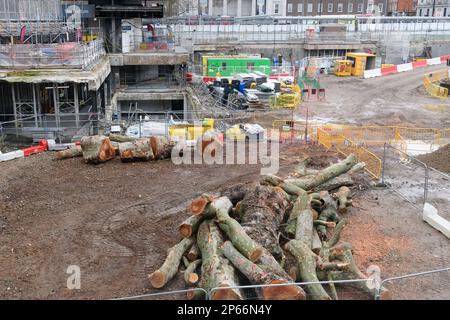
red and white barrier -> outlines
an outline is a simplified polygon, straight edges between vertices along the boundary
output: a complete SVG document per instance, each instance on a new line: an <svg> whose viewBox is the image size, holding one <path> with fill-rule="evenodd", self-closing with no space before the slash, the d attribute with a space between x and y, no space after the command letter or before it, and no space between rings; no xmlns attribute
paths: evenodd
<svg viewBox="0 0 450 320"><path fill-rule="evenodd" d="M447 60L450 59L450 55L443 56L419 61L392 66L390 67L373 69L364 71L363 78L370 78L384 76L391 74L399 73L413 70L417 68L421 68L427 66L436 65L446 63Z"/></svg>
<svg viewBox="0 0 450 320"><path fill-rule="evenodd" d="M0 162L7 161L19 158L27 157L33 154L40 153L44 152L48 150L48 144L47 140L41 140L37 146L34 146L2 154L1 152L0 155Z"/></svg>

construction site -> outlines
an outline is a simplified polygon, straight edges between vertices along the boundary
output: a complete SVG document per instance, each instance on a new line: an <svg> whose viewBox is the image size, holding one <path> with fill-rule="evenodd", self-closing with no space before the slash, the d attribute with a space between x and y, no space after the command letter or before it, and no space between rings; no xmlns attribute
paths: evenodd
<svg viewBox="0 0 450 320"><path fill-rule="evenodd" d="M293 16L260 14L259 2L207 1L124 1L0 0L0 299L33 299L229 300L450 300L450 17L347 15Z"/></svg>

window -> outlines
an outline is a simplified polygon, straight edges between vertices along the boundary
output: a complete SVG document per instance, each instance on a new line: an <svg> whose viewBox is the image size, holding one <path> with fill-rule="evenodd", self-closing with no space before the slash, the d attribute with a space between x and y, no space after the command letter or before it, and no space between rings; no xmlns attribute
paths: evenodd
<svg viewBox="0 0 450 320"><path fill-rule="evenodd" d="M274 14L278 14L279 12L279 3L275 3L274 8Z"/></svg>
<svg viewBox="0 0 450 320"><path fill-rule="evenodd" d="M323 3L319 3L317 8L317 12L319 13L323 12Z"/></svg>
<svg viewBox="0 0 450 320"><path fill-rule="evenodd" d="M428 7L427 10L426 16L429 16L429 13L430 9Z"/></svg>
<svg viewBox="0 0 450 320"><path fill-rule="evenodd" d="M303 11L303 3L299 3L297 6L297 12L302 13Z"/></svg>
<svg viewBox="0 0 450 320"><path fill-rule="evenodd" d="M447 8L444 8L443 15L444 17L447 16Z"/></svg>
<svg viewBox="0 0 450 320"><path fill-rule="evenodd" d="M337 7L337 11L338 13L342 13L343 11L343 3L338 3Z"/></svg>
<svg viewBox="0 0 450 320"><path fill-rule="evenodd" d="M328 3L328 11L329 13L333 12L333 3Z"/></svg>
<svg viewBox="0 0 450 320"><path fill-rule="evenodd" d="M380 13L384 12L383 11L383 3L378 3L378 8Z"/></svg>
<svg viewBox="0 0 450 320"><path fill-rule="evenodd" d="M358 3L358 12L361 12L359 13L363 12L363 3Z"/></svg>
<svg viewBox="0 0 450 320"><path fill-rule="evenodd" d="M253 71L255 68L255 63L253 62L247 62L247 70L249 71Z"/></svg>
<svg viewBox="0 0 450 320"><path fill-rule="evenodd" d="M222 69L224 72L227 68L227 66L226 62L222 62Z"/></svg>
<svg viewBox="0 0 450 320"><path fill-rule="evenodd" d="M348 3L348 11L349 13L353 12L353 3Z"/></svg>
<svg viewBox="0 0 450 320"><path fill-rule="evenodd" d="M422 16L422 9L420 9L419 12L419 16Z"/></svg>
<svg viewBox="0 0 450 320"><path fill-rule="evenodd" d="M313 9L313 4L312 3L308 3L307 6L307 11L308 13L312 13Z"/></svg>
<svg viewBox="0 0 450 320"><path fill-rule="evenodd" d="M287 12L292 13L293 9L293 4L292 3L288 3L287 6Z"/></svg>

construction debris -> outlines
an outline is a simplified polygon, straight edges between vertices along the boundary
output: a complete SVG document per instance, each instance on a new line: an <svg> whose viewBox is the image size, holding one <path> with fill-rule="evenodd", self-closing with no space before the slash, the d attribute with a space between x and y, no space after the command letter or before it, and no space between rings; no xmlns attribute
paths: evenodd
<svg viewBox="0 0 450 320"><path fill-rule="evenodd" d="M337 213L345 213L350 203L351 190L346 186L336 186L334 195L322 190L318 193L310 191L349 171L357 164L356 157L352 154L345 159L311 175L296 179L285 179L272 175L264 176L258 184L244 188L239 184L239 192L226 191L219 195L204 194L192 201L189 209L191 216L182 223L179 228L183 240L169 250L169 254L162 267L149 276L152 287L161 288L173 277L181 261L185 264L184 280L189 288L195 285L207 291L213 289L210 299L234 299L239 300L250 297L264 299L318 299L323 300L338 299L339 295L332 283L324 287L319 281L368 278L356 266L349 243L339 243L340 235L346 223ZM361 291L373 294L374 289L362 282L349 284ZM242 290L235 287L248 283L263 286L253 290L248 289ZM187 295L188 299L196 299L202 295L190 290ZM309 282L304 286L298 286L293 282ZM388 298L387 291L383 289L381 297ZM226 195L233 195L233 202Z"/></svg>

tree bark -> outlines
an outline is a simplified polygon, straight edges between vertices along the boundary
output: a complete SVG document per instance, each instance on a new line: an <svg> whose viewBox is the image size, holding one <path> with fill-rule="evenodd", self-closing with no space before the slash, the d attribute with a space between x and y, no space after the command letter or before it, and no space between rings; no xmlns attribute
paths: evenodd
<svg viewBox="0 0 450 320"><path fill-rule="evenodd" d="M319 281L316 275L316 260L309 246L302 241L298 240L291 240L286 244L285 248L296 258L298 266L298 270L300 277L303 282L317 282ZM305 285L306 292L308 293L309 299L318 300L329 300L331 299L327 293L323 288L321 284L317 283L318 284L311 284Z"/></svg>
<svg viewBox="0 0 450 320"><path fill-rule="evenodd" d="M157 270L148 276L151 284L154 288L162 288L177 272L182 258L184 254L189 248L193 244L193 240L190 238L184 238L183 240L168 250L168 254L166 259L162 266Z"/></svg>
<svg viewBox="0 0 450 320"><path fill-rule="evenodd" d="M279 187L264 186L258 185L253 189L248 191L245 197L240 204L243 214L241 218L241 225L250 237L256 241L261 246L265 248L279 261L285 256L279 244L279 230L284 218L285 213L290 207L290 202L285 196L285 192Z"/></svg>
<svg viewBox="0 0 450 320"><path fill-rule="evenodd" d="M351 191L348 187L344 186L342 186L335 195L337 199L338 210L341 214L347 212L347 207L351 205L352 202L349 199L351 195Z"/></svg>
<svg viewBox="0 0 450 320"><path fill-rule="evenodd" d="M203 221L204 217L200 216L191 216L188 218L179 225L179 231L183 237L188 238L190 237L197 232L199 226L202 221Z"/></svg>
<svg viewBox="0 0 450 320"><path fill-rule="evenodd" d="M233 205L227 197L221 197L216 199L208 205L216 214L216 218L219 226L225 233L234 245L242 254L253 262L258 260L262 253L262 247L257 243L246 232L241 224L229 216L229 213Z"/></svg>
<svg viewBox="0 0 450 320"><path fill-rule="evenodd" d="M202 257L201 278L200 286L207 291L216 287L228 288L214 291L211 295L211 300L239 300L243 299L242 293L237 289L233 289L228 287L238 286L237 274L227 258L223 256L220 249L223 243L223 237L219 229L213 220L206 220L200 225L197 236L197 243Z"/></svg>
<svg viewBox="0 0 450 320"><path fill-rule="evenodd" d="M261 184L269 184L273 186L277 186L280 187L286 192L291 195L300 196L306 194L306 191L298 187L292 183L288 182L281 178L274 175L264 175L261 180Z"/></svg>
<svg viewBox="0 0 450 320"><path fill-rule="evenodd" d="M81 145L84 159L86 163L91 163L96 164L108 161L115 157L115 150L110 141L108 137L102 136L96 135L98 136L86 136L82 137L81 141Z"/></svg>
<svg viewBox="0 0 450 320"><path fill-rule="evenodd" d="M172 157L171 156L172 150L175 144L171 142L166 138L161 136L152 136L151 138L150 136L150 141L153 154L155 160L160 160L164 159Z"/></svg>
<svg viewBox="0 0 450 320"><path fill-rule="evenodd" d="M115 142L121 143L126 142L132 142L136 140L136 138L131 137L124 135L114 134L110 134L109 137L110 141Z"/></svg>
<svg viewBox="0 0 450 320"><path fill-rule="evenodd" d="M200 253L197 245L195 239L194 242L192 246L187 254L187 257L189 261L193 261L196 260L200 257Z"/></svg>
<svg viewBox="0 0 450 320"><path fill-rule="evenodd" d="M73 146L75 147L70 147L69 149L56 152L55 157L57 160L68 159L68 158L81 157L83 154L81 146Z"/></svg>
<svg viewBox="0 0 450 320"><path fill-rule="evenodd" d="M297 218L301 213L302 211L306 210L310 207L309 203L310 200L308 195L305 191L305 193L301 195L295 200L291 213L289 217L285 228L285 232L291 237L295 236L296 232L297 224Z"/></svg>
<svg viewBox="0 0 450 320"><path fill-rule="evenodd" d="M153 154L149 139L138 139L132 142L124 142L119 144L119 149L120 157L122 162L146 161L149 161L154 158Z"/></svg>
<svg viewBox="0 0 450 320"><path fill-rule="evenodd" d="M289 182L306 191L310 190L350 170L357 163L357 159L354 154L350 154L347 158L320 171L314 175L296 179L287 179L286 182Z"/></svg>
<svg viewBox="0 0 450 320"><path fill-rule="evenodd" d="M282 278L276 274L266 272L257 265L253 263L242 255L228 240L222 246L223 253L234 266L243 274L247 277L252 284L258 285L281 284L293 283L287 278ZM263 287L256 290L259 296L265 300L305 300L305 293L300 287L293 285L291 286L283 286Z"/></svg>
<svg viewBox="0 0 450 320"><path fill-rule="evenodd" d="M198 260L193 261L187 266L185 271L184 273L184 277L185 283L189 286L194 286L198 283L199 279L200 279L198 273L197 275L196 270L200 265L201 267L202 260L200 259L196 259Z"/></svg>

